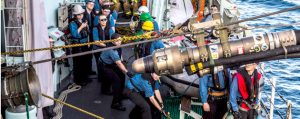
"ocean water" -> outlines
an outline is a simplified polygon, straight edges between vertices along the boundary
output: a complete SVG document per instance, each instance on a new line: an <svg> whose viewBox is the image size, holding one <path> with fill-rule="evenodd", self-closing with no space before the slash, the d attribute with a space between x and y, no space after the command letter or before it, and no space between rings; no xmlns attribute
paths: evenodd
<svg viewBox="0 0 300 119"><path fill-rule="evenodd" d="M277 80L276 85L277 83L276 89L279 94L283 96L286 100L290 100L293 103L292 110L293 119L300 119L300 63L300 59L284 59L286 60L273 61L265 62L265 67L266 77L269 78L273 77ZM232 0L237 6L241 14L241 19L256 16L261 14L273 12L282 9L300 5L300 0ZM300 22L300 10L297 10L288 12L267 17L252 21L246 22L245 23L251 26L266 26L273 25L281 23L288 24ZM283 100L276 94L275 103L275 107L285 118L287 106ZM285 30L294 29L300 30L300 26L291 26L287 27L282 27L266 29L255 29L254 32L273 32ZM271 89L271 85L268 79L265 79L264 92L263 90L262 98L265 102L269 102L267 97L270 97ZM274 112L274 119L280 118L276 112ZM266 104L270 105L269 103Z"/></svg>

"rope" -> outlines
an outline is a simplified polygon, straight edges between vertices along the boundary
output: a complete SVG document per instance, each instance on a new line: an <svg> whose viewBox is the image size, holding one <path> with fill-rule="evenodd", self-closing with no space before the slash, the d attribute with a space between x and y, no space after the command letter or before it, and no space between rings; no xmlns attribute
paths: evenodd
<svg viewBox="0 0 300 119"><path fill-rule="evenodd" d="M295 7L283 9L278 11L265 14L253 17L248 18L241 20L225 24L225 26L228 26L241 23L244 22L253 20L258 19L260 18L269 16L282 13L294 10L300 9L300 6L295 6Z"/></svg>
<svg viewBox="0 0 300 119"><path fill-rule="evenodd" d="M81 89L81 86L77 85L74 83L70 85L69 85L67 90L63 91L60 95L58 99L59 100L63 102L65 102L67 99L67 97L69 93L77 91ZM62 112L63 104L61 103L56 103L56 104L53 110L56 114L55 117L51 118L54 119L61 119L63 115L62 116Z"/></svg>
<svg viewBox="0 0 300 119"><path fill-rule="evenodd" d="M93 45L101 43L109 43L121 40L123 42L128 42L134 40L143 39L147 39L152 38L150 33L142 34L143 35L131 36L124 36L120 38L116 39L106 40L91 42L86 43L74 44L62 46L58 46L43 48L34 49L26 50L20 50L12 52L3 52L0 54L5 55L15 55L25 53L39 51L50 50L55 49L68 48L77 47Z"/></svg>
<svg viewBox="0 0 300 119"><path fill-rule="evenodd" d="M85 55L91 54L104 51L109 50L116 49L124 47L128 47L129 46L141 44L155 41L157 40L170 38L183 35L190 34L192 33L190 32L185 32L187 33L182 33L169 36L154 38L153 37L147 40L136 42L128 43L123 45L117 46L108 47L100 49L90 51L79 53L69 55L61 57L48 59L32 62L32 64L37 64L46 62L51 61L63 59L74 57ZM19 65L22 64L24 63L19 63Z"/></svg>
<svg viewBox="0 0 300 119"><path fill-rule="evenodd" d="M76 110L91 116L98 119L104 119L104 118L92 113L82 109L75 106L61 101L57 99L51 97L42 93L42 97L43 96L54 101L62 104Z"/></svg>

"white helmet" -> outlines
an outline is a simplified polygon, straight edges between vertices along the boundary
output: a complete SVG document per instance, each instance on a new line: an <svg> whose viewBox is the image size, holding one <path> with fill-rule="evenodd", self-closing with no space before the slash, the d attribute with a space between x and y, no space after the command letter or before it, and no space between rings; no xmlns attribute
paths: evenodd
<svg viewBox="0 0 300 119"><path fill-rule="evenodd" d="M82 8L83 7L79 5L75 5L73 8L73 10L72 14L75 15L84 13L86 11Z"/></svg>
<svg viewBox="0 0 300 119"><path fill-rule="evenodd" d="M149 13L149 11L148 7L144 6L141 6L141 8L140 6L138 10L139 14L140 14L144 13L142 12Z"/></svg>

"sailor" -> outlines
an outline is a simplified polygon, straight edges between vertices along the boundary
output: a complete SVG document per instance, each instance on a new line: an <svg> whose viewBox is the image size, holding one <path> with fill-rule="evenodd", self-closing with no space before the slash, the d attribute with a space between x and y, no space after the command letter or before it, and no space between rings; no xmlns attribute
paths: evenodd
<svg viewBox="0 0 300 119"><path fill-rule="evenodd" d="M86 0L86 9L84 13L84 19L88 21L89 29L92 29L94 25L93 22L95 17L95 13L93 11L95 3L95 0Z"/></svg>
<svg viewBox="0 0 300 119"><path fill-rule="evenodd" d="M84 20L87 21L89 28L89 30L92 30L94 25L93 24L94 19L95 17L95 13L93 11L95 3L94 4L95 0L86 0L86 8L84 14ZM93 63L92 61L93 55L91 54L86 56L90 57L89 58L89 64L91 65L88 65L89 69L88 73L92 75L97 74L93 71L92 70L92 63ZM89 32L89 42L93 42L93 33L91 32ZM91 47L88 49L92 50L92 47Z"/></svg>
<svg viewBox="0 0 300 119"><path fill-rule="evenodd" d="M149 21L153 22L154 27L154 31L159 31L159 27L157 22L156 22L150 14L151 13L143 12L141 10L141 15L140 15L138 24L136 30L138 32L143 29L141 28L144 22Z"/></svg>
<svg viewBox="0 0 300 119"><path fill-rule="evenodd" d="M218 68L212 68L215 70L212 70L211 74L204 75L199 81L199 87L201 99L201 101L203 104L203 111L204 109L203 115L203 119L222 119L222 118L227 111L227 95L229 87L229 82L232 78L231 74L229 69L222 70L218 70Z"/></svg>
<svg viewBox="0 0 300 119"><path fill-rule="evenodd" d="M208 11L206 8L204 15L205 17L202 21L202 22L211 21L213 20L212 15L212 14L217 13L218 13L218 9L216 5L211 5L210 9ZM206 12L209 11L208 13Z"/></svg>
<svg viewBox="0 0 300 119"><path fill-rule="evenodd" d="M257 71L256 66L257 68L257 63L252 63L250 64L246 64L245 67L241 67L241 68L237 70L237 72L234 77L230 90L230 102L235 119L256 119L257 114L255 109L257 109L259 100L258 101L259 89L259 81L261 77L261 74Z"/></svg>
<svg viewBox="0 0 300 119"><path fill-rule="evenodd" d="M168 115L167 114L163 107L163 102L159 91L158 88L153 87L152 83L151 82L158 80L159 80L159 78L156 74L152 73L145 73L143 74L139 74L133 75L135 76L128 80L127 79L126 88L124 91L125 95L136 105L129 115L130 119L148 119L157 118L152 114L151 113L151 106L149 105L152 105L164 115Z"/></svg>
<svg viewBox="0 0 300 119"><path fill-rule="evenodd" d="M99 59L103 65L103 71L105 79L105 80L109 79L108 80L112 81L113 97L111 108L114 109L122 111L125 111L126 109L122 104L121 102L122 98L122 92L124 88L125 84L125 73L128 77L132 77L133 75L133 73L129 72L124 65L121 60L121 59L116 50L107 50L102 52ZM117 46L121 45L121 39L120 41L116 41L111 44L107 44ZM120 35L115 33L115 34L112 35L112 39L115 39L120 38Z"/></svg>
<svg viewBox="0 0 300 119"><path fill-rule="evenodd" d="M114 20L114 22L115 24L118 17L118 13L116 9L117 5L121 3L118 3L118 1L113 0L113 2L111 2L108 0L107 1L103 1L102 4L102 6L108 6L106 7L110 8L111 13L110 11L111 16Z"/></svg>
<svg viewBox="0 0 300 119"><path fill-rule="evenodd" d="M105 15L100 15L98 21L98 25L93 28L93 40L96 41L100 41L107 40L111 39L111 37L114 32L107 22L109 21ZM100 60L96 60L97 65L98 77L98 81L101 81L101 74L102 66L98 61ZM106 47L106 44L102 43L100 43L93 46L93 50L95 50ZM104 90L109 88L104 87L107 85L100 87L102 88L101 92L105 94L110 91ZM95 59L99 59L100 53L102 52L97 52L99 53L94 53ZM104 83L106 82L101 82Z"/></svg>
<svg viewBox="0 0 300 119"><path fill-rule="evenodd" d="M70 28L71 36L71 43L74 44L87 43L88 41L89 30L88 27L88 23L87 21L83 21L84 15L82 14L86 11L79 5L75 5L73 8L73 10L72 14L73 14L75 18L74 21L71 22L69 28ZM88 72L89 58L87 55L82 55L84 56L73 57L73 68L74 82L79 85L85 86L88 82L88 76L87 78ZM72 54L84 52L89 50L88 46L82 46L80 47L73 47L72 49Z"/></svg>
<svg viewBox="0 0 300 119"><path fill-rule="evenodd" d="M95 0L95 4L94 9L95 14L99 15L98 14L100 13L101 7L101 1L103 0Z"/></svg>
<svg viewBox="0 0 300 119"><path fill-rule="evenodd" d="M142 53L141 51L142 55L140 56L144 57L152 54L155 50L160 49L165 47L162 41L160 40L155 40L157 41L150 42L143 44L142 45ZM142 28L145 34L146 33L152 32L151 35L153 36L157 35L157 33L152 31L154 30L154 26L153 22L149 21L145 21L143 24ZM160 82L159 76L155 73L152 73L152 76L157 77L159 78L155 80L154 81L150 80L152 85L153 85L154 88L159 94ZM151 108L152 116L155 118L159 117L160 115L161 117L160 113L156 113L160 110L157 110L157 108L153 108L153 107Z"/></svg>
<svg viewBox="0 0 300 119"><path fill-rule="evenodd" d="M121 6L120 1L121 0L112 0L112 1L114 4L114 9L116 12L117 14L119 11Z"/></svg>
<svg viewBox="0 0 300 119"><path fill-rule="evenodd" d="M161 40L157 40L155 41L146 43L141 45L142 48L140 49L143 50L139 52L141 52L140 57L144 57L152 54L156 49L160 49L165 47L162 41ZM142 32L145 33L154 32L150 35L157 35L157 33L152 31L155 29L154 28L154 26L153 22L149 21L145 21L143 24L142 28Z"/></svg>
<svg viewBox="0 0 300 119"><path fill-rule="evenodd" d="M102 8L101 12L103 13L101 14L106 16L108 21L107 22L114 32L115 32L115 20L111 14L109 13L111 13L110 6L105 5L105 6L100 7ZM100 15L98 15L97 17L96 15L94 22L94 26L97 26L99 23L98 19Z"/></svg>
<svg viewBox="0 0 300 119"><path fill-rule="evenodd" d="M131 10L131 6L130 4L131 2L132 6L133 15L137 14L138 6L139 8L138 4L138 0L129 0L131 1L127 0L124 0L124 5L123 3L124 7L125 15L126 18L130 18L132 14Z"/></svg>
<svg viewBox="0 0 300 119"><path fill-rule="evenodd" d="M141 15L143 13L149 13L149 10L147 6L140 6L138 10L138 14Z"/></svg>

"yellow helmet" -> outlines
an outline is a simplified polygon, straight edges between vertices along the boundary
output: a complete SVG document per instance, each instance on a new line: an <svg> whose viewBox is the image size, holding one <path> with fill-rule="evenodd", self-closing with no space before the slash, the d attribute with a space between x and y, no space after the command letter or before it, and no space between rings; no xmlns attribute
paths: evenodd
<svg viewBox="0 0 300 119"><path fill-rule="evenodd" d="M143 30L152 31L154 30L154 26L153 22L149 21L145 21L142 26L142 28Z"/></svg>

